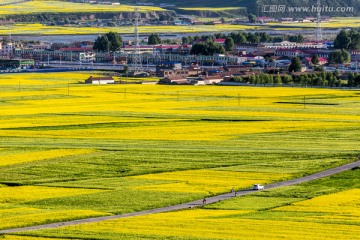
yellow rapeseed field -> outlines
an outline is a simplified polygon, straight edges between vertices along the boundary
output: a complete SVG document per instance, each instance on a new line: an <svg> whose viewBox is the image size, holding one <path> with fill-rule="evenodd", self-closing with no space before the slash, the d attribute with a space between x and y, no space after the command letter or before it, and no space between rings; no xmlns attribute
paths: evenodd
<svg viewBox="0 0 360 240"><path fill-rule="evenodd" d="M333 89L202 86L174 86L127 84L96 86L78 83L92 75L101 76L98 72L87 73L3 74L0 80L0 136L1 140L0 159L2 170L0 192L0 220L5 227L36 224L41 222L80 218L92 215L106 215L101 211L116 213L140 210L187 201L196 198L229 191L233 187L237 189L249 188L253 184L274 182L326 168L348 161L358 149L358 143L347 137L346 132L357 131L359 124L360 95L354 90L345 91ZM267 212L243 209L235 210L195 210L161 214L69 227L64 230L87 231L96 234L140 234L158 237L248 239L298 239L298 235L305 239L353 239L360 234L356 220L359 190L352 190L304 201L270 211L274 218L264 216ZM317 219L311 218L315 207L323 207L325 211L316 213ZM345 216L350 216L352 224L339 225L336 221L348 221ZM84 187L95 188L103 187L110 190L83 189ZM264 231L254 232L254 226ZM43 186L25 186L35 183ZM62 170L61 175L56 167Z"/></svg>
<svg viewBox="0 0 360 240"><path fill-rule="evenodd" d="M53 149L55 150L37 151L30 151L23 153L4 155L1 156L0 165L1 166L16 164L28 162L45 160L55 158L63 157L68 156L79 155L93 152L93 150L87 149Z"/></svg>
<svg viewBox="0 0 360 240"><path fill-rule="evenodd" d="M39 237L23 236L10 235L6 235L5 239L10 240L54 240L54 238ZM56 240L67 240L64 238L56 238Z"/></svg>
<svg viewBox="0 0 360 240"><path fill-rule="evenodd" d="M18 187L6 187L0 188L0 204L7 204L14 203L27 202L36 200L53 198L69 196L73 196L103 192L103 190L87 189L65 188L52 187L38 186L20 186Z"/></svg>
<svg viewBox="0 0 360 240"><path fill-rule="evenodd" d="M264 184L284 179L290 176L286 174L262 173L238 172L225 171L207 170L189 170L187 171L182 171L143 175L131 177L136 179L159 180L171 181L168 183L136 187L133 189L142 190L162 191L173 192L191 192L209 194L214 194L229 191L233 187L236 189L243 189L248 187L255 182L260 182Z"/></svg>
<svg viewBox="0 0 360 240"><path fill-rule="evenodd" d="M333 18L329 21L325 22L322 22L321 25L324 28L356 28L360 26L360 19L356 17L340 18ZM300 23L296 22L290 23L286 23L272 22L274 23L269 23L266 25L273 26L281 26L285 27L287 26L289 28L279 28L279 30L291 30L300 29L303 27L307 27L305 28L311 27L311 26L315 28L316 27L316 23Z"/></svg>
<svg viewBox="0 0 360 240"><path fill-rule="evenodd" d="M67 13L74 12L92 13L97 12L133 12L135 7L121 4L119 5L95 4L85 3L78 3L62 1L46 0L33 0L31 1L23 2L10 5L0 6L0 15L37 13L50 12L56 13L63 12ZM157 11L166 11L163 9L158 7L144 6L140 6L139 9L140 12Z"/></svg>
<svg viewBox="0 0 360 240"><path fill-rule="evenodd" d="M295 125L289 121L273 121L270 127L266 122L260 123L227 123L225 126L222 122L212 123L201 123L181 122L177 123L176 129L174 129L173 123L160 123L155 126L140 126L125 128L101 128L87 129L49 130L39 131L35 132L31 130L0 130L0 136L4 137L11 136L25 136L39 138L47 137L58 138L76 139L80 138L85 139L117 139L140 140L217 140L236 139L242 135L258 133L266 133L284 131L308 130L322 128L332 128L338 126L337 122L314 123L301 122ZM342 124L342 127L358 126L356 123ZM203 128L200 132L198 128ZM73 109L67 108L71 111Z"/></svg>
<svg viewBox="0 0 360 240"><path fill-rule="evenodd" d="M111 232L119 234L139 234L157 236L160 238L171 237L217 239L249 239L253 240L268 239L299 239L299 235L303 239L311 240L316 239L326 240L333 239L357 239L360 233L358 226L331 224L322 224L310 222L275 220L263 220L240 218L241 216L249 213L249 211L233 210L187 210L184 211L151 215L147 216L107 221L99 223L85 224L63 228L66 230L85 231L88 233L93 232L94 234L104 232Z"/></svg>
<svg viewBox="0 0 360 240"><path fill-rule="evenodd" d="M85 73L54 73L52 74L20 74L16 80L13 75L5 75L0 82L0 86L3 82L9 89L2 92L2 96L8 105L2 105L2 116L17 116L28 115L24 121L16 121L12 118L4 119L0 136L22 136L68 138L120 139L177 140L215 140L236 139L241 135L257 133L266 133L282 131L291 131L358 126L359 115L349 114L353 108L346 108L348 97L354 95L351 91L339 91L328 89L290 88L259 88L243 87L239 88L219 87L183 86L175 88L171 86L131 85L94 86L75 84L79 81L83 81L90 75ZM46 126L62 126L79 124L113 123L143 121L141 117L131 120L129 118L109 116L109 112L117 113L130 112L142 115L156 115L160 114L173 115L172 121L163 120L163 124L154 124L123 128L108 127L104 128L68 129L45 129L35 132L30 129L15 129L15 127ZM221 118L227 119L232 118L266 120L272 120L270 125L267 121L248 121L222 122ZM202 119L213 118L220 118L220 121L186 121L195 118ZM336 104L328 106L324 105L311 105L312 102L319 103L333 103L332 97L336 100ZM303 101L304 95L310 105L304 109ZM86 116L96 112L98 116ZM77 114L84 113L84 117ZM278 105L277 102L286 102Z"/></svg>
<svg viewBox="0 0 360 240"><path fill-rule="evenodd" d="M4 26L0 26L0 34L5 35L11 32L14 34L28 34L35 35L42 34L46 35L81 34L93 34L106 33L110 31L114 31L123 34L132 34L134 31L134 27L130 26L112 27L92 27L70 26L51 26L45 25L38 23L18 23L12 25ZM250 29L260 29L263 27L257 27L245 25L240 25L223 24L219 25L206 25L174 26L139 26L139 33L151 33L155 32L160 33L193 33L210 32L233 31L238 31Z"/></svg>
<svg viewBox="0 0 360 240"><path fill-rule="evenodd" d="M298 202L294 203L290 205L274 209L276 211L285 211L314 212L334 214L345 217L350 217L357 218L360 224L360 208L359 210L360 202L360 189L352 189L350 190L344 191L328 195L319 196L312 199Z"/></svg>
<svg viewBox="0 0 360 240"><path fill-rule="evenodd" d="M89 210L48 210L44 209L28 208L21 207L19 208L0 210L1 217L0 220L0 228L2 229L36 225L52 222L66 221L74 219L81 218L95 217L100 216L109 215L108 213L100 212Z"/></svg>

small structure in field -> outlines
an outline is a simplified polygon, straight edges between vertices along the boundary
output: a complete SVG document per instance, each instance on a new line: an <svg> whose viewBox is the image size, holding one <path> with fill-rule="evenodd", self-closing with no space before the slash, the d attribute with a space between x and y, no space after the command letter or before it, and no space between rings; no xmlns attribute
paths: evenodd
<svg viewBox="0 0 360 240"><path fill-rule="evenodd" d="M185 77L179 76L174 76L170 77L166 77L162 79L157 83L162 84L169 84L180 85L184 85L189 84L189 82Z"/></svg>
<svg viewBox="0 0 360 240"><path fill-rule="evenodd" d="M111 76L103 77L96 77L90 76L89 78L85 80L85 83L88 84L114 84L115 82L115 81Z"/></svg>

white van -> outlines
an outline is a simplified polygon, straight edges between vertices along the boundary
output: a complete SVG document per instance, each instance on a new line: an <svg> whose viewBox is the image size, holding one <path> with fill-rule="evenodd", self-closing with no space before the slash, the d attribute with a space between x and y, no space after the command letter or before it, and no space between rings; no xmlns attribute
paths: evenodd
<svg viewBox="0 0 360 240"><path fill-rule="evenodd" d="M256 184L253 186L253 190L263 190L264 188L264 186L259 184Z"/></svg>

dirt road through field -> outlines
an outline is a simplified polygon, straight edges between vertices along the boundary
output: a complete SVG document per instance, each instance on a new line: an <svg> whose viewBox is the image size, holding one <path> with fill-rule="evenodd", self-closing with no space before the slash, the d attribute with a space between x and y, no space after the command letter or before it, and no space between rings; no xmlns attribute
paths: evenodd
<svg viewBox="0 0 360 240"><path fill-rule="evenodd" d="M71 221L54 223L50 224L41 225L19 228L4 230L0 231L0 234L12 233L25 231L47 229L51 228L55 228L74 225L86 223L90 223L103 221L107 220L123 218L146 215L151 214L160 213L193 208L204 206L203 199L194 201L190 202L176 205L153 209L139 212L127 213L118 215L99 217L76 220ZM302 183L321 178L329 176L342 172L354 169L360 167L360 159L358 161L327 170L318 173L295 179L271 184L265 186L265 190L278 188L297 184ZM248 189L250 190L237 191L235 197L235 192L231 192L207 198L206 199L206 204L210 204L229 199L250 194L257 192L257 190Z"/></svg>

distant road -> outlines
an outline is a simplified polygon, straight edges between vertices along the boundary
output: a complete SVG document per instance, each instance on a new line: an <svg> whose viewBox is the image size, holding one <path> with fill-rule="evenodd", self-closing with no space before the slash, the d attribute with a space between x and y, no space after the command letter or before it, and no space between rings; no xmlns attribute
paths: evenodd
<svg viewBox="0 0 360 240"><path fill-rule="evenodd" d="M107 220L124 218L160 213L193 208L203 206L203 199L198 200L186 203L171 206L153 209L144 211L110 216L90 218L78 220L63 222L41 225L34 226L21 228L17 228L5 230L0 231L0 234L12 233L25 231L47 229L75 225L79 224L99 222ZM291 180L270 184L265 186L265 189L273 189L287 186L291 186L297 184L306 182L333 175L342 172L350 170L355 168L360 167L360 159L358 161L327 170L314 174L307 176ZM206 204L210 204L225 200L230 199L235 197L235 193L228 193L206 198ZM242 196L259 192L256 190L250 189L236 192L236 196Z"/></svg>

